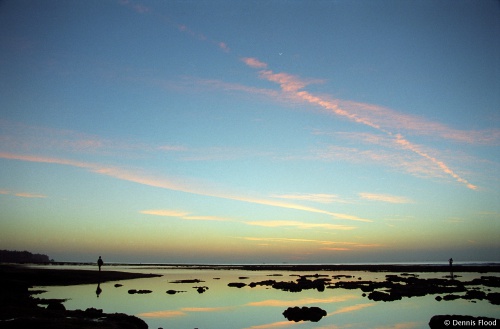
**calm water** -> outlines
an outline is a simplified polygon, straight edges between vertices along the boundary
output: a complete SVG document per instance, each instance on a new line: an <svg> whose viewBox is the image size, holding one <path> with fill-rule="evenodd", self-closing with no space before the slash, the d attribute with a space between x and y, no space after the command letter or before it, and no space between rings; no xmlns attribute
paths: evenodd
<svg viewBox="0 0 500 329"><path fill-rule="evenodd" d="M100 283L101 293L97 298L96 291L97 285L84 285L57 287L43 287L47 292L38 296L42 298L70 298L64 303L67 309L85 309L91 307L102 309L107 313L123 313L136 315L146 321L150 328L181 329L190 329L251 328L255 329L274 328L361 328L397 328L401 329L420 328L428 328L427 324L432 316L438 314L458 314L495 317L500 317L500 306L491 304L486 300L475 303L460 299L452 301L435 301L436 295L408 298L391 302L374 302L363 296L361 290L326 289L322 292L315 290L305 290L297 293L287 292L263 286L236 288L226 286L231 282L242 282L249 283L272 279L278 281L296 281L297 275L316 274L305 272L218 270L204 270L136 267L123 267L112 267L112 269L134 272L163 274L163 277ZM329 314L318 322L290 322L282 314L285 309L294 306L318 306ZM341 274L359 276L364 280L384 281L386 273L357 272L317 272L331 276ZM458 273L461 281L471 280L482 275L498 275L500 274ZM419 278L442 278L446 273L418 273ZM149 294L128 294L129 289L146 289L154 291ZM198 279L204 281L199 283L171 283L172 280ZM200 295L194 287L205 286L210 289ZM165 292L170 289L184 292L170 295ZM123 284L122 288L114 288L115 283ZM500 292L498 288L482 288ZM72 268L84 269L83 265ZM238 277L249 277L242 280Z"/></svg>

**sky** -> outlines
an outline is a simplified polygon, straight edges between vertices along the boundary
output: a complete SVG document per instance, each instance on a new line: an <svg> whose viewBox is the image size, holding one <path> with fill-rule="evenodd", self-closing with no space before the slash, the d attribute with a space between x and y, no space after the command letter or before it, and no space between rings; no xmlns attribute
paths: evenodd
<svg viewBox="0 0 500 329"><path fill-rule="evenodd" d="M444 261L500 261L500 111L500 4L496 1L401 1L397 0L315 1L156 1L112 0L70 1L5 0L0 6L0 249L29 251L46 254L57 261L95 261L100 254L106 262L222 263L347 263Z"/></svg>

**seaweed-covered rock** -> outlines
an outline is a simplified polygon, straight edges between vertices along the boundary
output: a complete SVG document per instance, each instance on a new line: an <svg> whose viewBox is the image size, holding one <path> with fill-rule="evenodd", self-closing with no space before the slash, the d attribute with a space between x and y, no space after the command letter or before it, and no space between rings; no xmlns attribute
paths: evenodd
<svg viewBox="0 0 500 329"><path fill-rule="evenodd" d="M307 321L318 322L322 317L327 315L326 311L318 307L300 307L296 306L294 307L290 307L283 312L284 317L285 317L290 321L298 322L301 321Z"/></svg>

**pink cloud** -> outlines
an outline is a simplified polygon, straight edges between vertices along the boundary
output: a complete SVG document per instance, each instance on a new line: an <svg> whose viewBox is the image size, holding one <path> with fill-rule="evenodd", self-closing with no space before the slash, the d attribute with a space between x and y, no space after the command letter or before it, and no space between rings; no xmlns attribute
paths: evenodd
<svg viewBox="0 0 500 329"><path fill-rule="evenodd" d="M32 193L20 192L22 193L15 193L14 195L19 197L30 198L47 198L47 196L42 194L38 194Z"/></svg>
<svg viewBox="0 0 500 329"><path fill-rule="evenodd" d="M436 165L445 173L453 177L457 181L466 185L469 189L476 190L478 187L472 184L465 179L460 176L456 173L447 165L442 161L437 159L421 150L417 145L413 144L407 140L401 135L397 133L396 138L396 142L404 148L410 150L424 158L429 160Z"/></svg>
<svg viewBox="0 0 500 329"><path fill-rule="evenodd" d="M364 199L375 201L380 201L389 203L404 204L409 203L413 203L413 201L405 197L391 195L385 194L373 193L361 192L363 193L359 193L360 197Z"/></svg>
<svg viewBox="0 0 500 329"><path fill-rule="evenodd" d="M3 190L0 190L0 194L7 195L13 195L18 197L29 198L47 198L47 196L43 194L36 193L22 192L13 192L5 189L1 189Z"/></svg>
<svg viewBox="0 0 500 329"><path fill-rule="evenodd" d="M224 42L219 42L218 44L219 48L226 52L229 52L229 48L227 44Z"/></svg>
<svg viewBox="0 0 500 329"><path fill-rule="evenodd" d="M270 70L263 70L259 72L260 77L269 81L274 82L280 84L282 91L291 93L298 92L298 90L302 89L308 85L318 83L324 83L324 80L315 79L311 79L305 80L293 75L286 73L275 73Z"/></svg>
<svg viewBox="0 0 500 329"><path fill-rule="evenodd" d="M259 59L253 58L245 57L240 59L247 65L253 68L266 68L267 66L267 64L258 60Z"/></svg>
<svg viewBox="0 0 500 329"><path fill-rule="evenodd" d="M436 165L446 174L451 176L458 182L466 185L469 188L474 190L478 188L456 173L447 165L442 161L425 153L407 140L400 134L395 134L374 120L374 116L363 116L353 111L352 107L363 108L367 112L374 113L379 112L390 113L390 111L384 110L380 107L364 104L352 102L346 102L352 106L342 106L342 101L323 96L315 96L308 92L301 89L312 83L323 82L320 80L305 80L293 75L286 73L275 73L270 70L261 70L258 75L264 79L279 84L282 92L294 98L320 107L339 116L344 117L350 120L373 128L381 132L395 140L400 145ZM392 115L388 117L396 118L398 116Z"/></svg>

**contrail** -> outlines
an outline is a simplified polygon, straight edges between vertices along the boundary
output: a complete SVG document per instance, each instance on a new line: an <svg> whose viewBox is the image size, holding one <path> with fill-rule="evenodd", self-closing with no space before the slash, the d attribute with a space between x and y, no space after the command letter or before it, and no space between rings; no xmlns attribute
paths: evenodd
<svg viewBox="0 0 500 329"><path fill-rule="evenodd" d="M287 73L276 73L267 69L259 70L260 77L269 81L274 82L280 85L282 91L290 97L319 106L339 116L345 117L352 121L371 127L391 137L399 145L405 149L410 151L430 161L442 170L443 172L452 177L458 182L466 185L468 189L476 190L477 186L472 184L457 174L447 165L442 161L435 158L424 152L405 138L400 134L395 134L368 119L359 116L339 106L338 102L320 97L303 90L308 84L317 83L319 80L304 80ZM254 68L268 68L266 64L254 58L243 58L242 61L247 65Z"/></svg>

